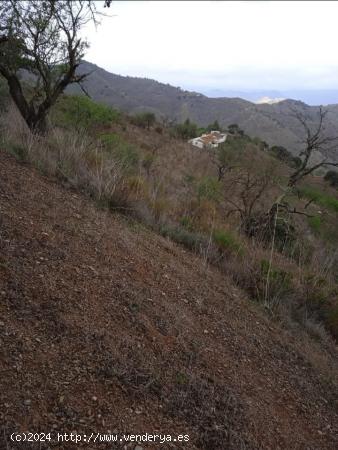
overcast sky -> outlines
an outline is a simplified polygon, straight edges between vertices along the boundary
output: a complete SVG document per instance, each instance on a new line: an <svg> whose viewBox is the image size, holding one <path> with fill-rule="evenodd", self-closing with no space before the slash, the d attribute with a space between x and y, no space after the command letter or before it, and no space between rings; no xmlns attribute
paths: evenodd
<svg viewBox="0 0 338 450"><path fill-rule="evenodd" d="M86 55L86 59L112 72L125 75L146 77L190 89L200 86L238 90L261 89L283 90L288 89L338 89L338 2L311 2L239 1L189 2L115 1L108 11L112 17L105 17L96 32L93 27L86 28L86 34L91 46Z"/></svg>

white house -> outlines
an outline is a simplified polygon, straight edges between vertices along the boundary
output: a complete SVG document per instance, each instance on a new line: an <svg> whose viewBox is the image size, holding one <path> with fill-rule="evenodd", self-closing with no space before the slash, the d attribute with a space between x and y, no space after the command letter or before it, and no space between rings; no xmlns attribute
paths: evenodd
<svg viewBox="0 0 338 450"><path fill-rule="evenodd" d="M202 136L191 139L188 142L193 145L197 147L202 149L207 147L211 148L218 147L218 145L226 140L228 134L222 133L219 131L211 131L211 132L207 134L203 134Z"/></svg>

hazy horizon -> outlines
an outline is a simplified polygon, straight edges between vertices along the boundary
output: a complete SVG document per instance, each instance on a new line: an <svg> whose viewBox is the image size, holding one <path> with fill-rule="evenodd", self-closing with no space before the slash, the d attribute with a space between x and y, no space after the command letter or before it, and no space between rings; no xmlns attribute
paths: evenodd
<svg viewBox="0 0 338 450"><path fill-rule="evenodd" d="M310 104L338 103L338 54L335 45L338 40L338 30L335 22L338 15L338 2L281 2L269 1L207 2L143 2L115 1L107 11L111 17L104 17L97 30L92 26L87 26L85 33L91 45L84 58L109 71L117 74L150 78L189 90L194 90L210 96L223 96L228 92L240 92L252 101L258 92L270 97L269 93L276 92L278 97L298 99Z"/></svg>

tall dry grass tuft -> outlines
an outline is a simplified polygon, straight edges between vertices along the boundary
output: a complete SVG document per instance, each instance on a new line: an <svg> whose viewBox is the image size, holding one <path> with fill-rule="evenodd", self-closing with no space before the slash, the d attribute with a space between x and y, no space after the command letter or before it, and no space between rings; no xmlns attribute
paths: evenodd
<svg viewBox="0 0 338 450"><path fill-rule="evenodd" d="M113 207L125 207L128 202L129 190L122 163L105 153L100 141L92 138L84 132L80 133L59 128L51 127L46 135L37 135L32 133L25 124L16 108L12 105L6 114L1 116L0 127L2 145L9 149L16 156L31 163L44 173L50 176L55 176L61 179L68 185L84 191L100 202L104 202Z"/></svg>

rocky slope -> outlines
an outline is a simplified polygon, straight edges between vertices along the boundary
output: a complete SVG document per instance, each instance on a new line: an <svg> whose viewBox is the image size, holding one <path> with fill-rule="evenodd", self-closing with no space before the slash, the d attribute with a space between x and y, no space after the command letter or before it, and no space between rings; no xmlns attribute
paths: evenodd
<svg viewBox="0 0 338 450"><path fill-rule="evenodd" d="M76 432L88 436L93 432L189 434L189 442L183 445L173 441L162 446L151 444L131 444L126 448L249 449L336 449L338 445L337 382L334 377L337 372L336 352L323 350L319 344L301 335L288 333L272 322L218 271L207 266L195 256L127 219L98 209L90 200L40 175L30 167L18 163L4 151L0 152L0 448L9 449L38 448L36 443L12 443L10 436L13 431L50 432ZM81 442L77 444L59 443L56 448L67 449L125 448L125 443L97 445ZM54 448L55 443L40 443L40 449Z"/></svg>

